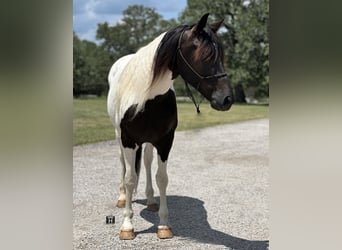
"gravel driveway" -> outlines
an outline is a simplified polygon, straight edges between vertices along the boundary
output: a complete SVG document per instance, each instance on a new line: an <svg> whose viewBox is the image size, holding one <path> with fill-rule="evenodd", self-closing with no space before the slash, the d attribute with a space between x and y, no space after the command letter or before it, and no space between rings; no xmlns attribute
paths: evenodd
<svg viewBox="0 0 342 250"><path fill-rule="evenodd" d="M118 155L119 149L117 141L111 141L74 147L73 176L74 176L73 211L74 249L258 249L262 250L268 249L269 229L268 225L269 211L269 170L268 157L269 119L261 119L189 131L177 132L169 158L168 165L169 183L167 193L168 197L169 219L175 236L173 239L161 240L157 238L156 233L159 214L145 210L145 173L143 165L138 190L134 198L133 206L134 214L133 222L135 227L136 237L133 241L119 241L119 230L123 217L123 210L115 207L119 191L119 184L120 168ZM155 195L159 198L159 193L155 183L156 156L153 163L153 184ZM116 224L105 224L106 215L114 215L116 219Z"/></svg>

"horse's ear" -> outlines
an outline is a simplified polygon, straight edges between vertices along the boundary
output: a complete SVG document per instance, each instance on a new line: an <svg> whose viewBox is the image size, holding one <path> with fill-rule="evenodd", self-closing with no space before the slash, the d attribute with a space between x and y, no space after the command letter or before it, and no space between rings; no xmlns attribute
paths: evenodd
<svg viewBox="0 0 342 250"><path fill-rule="evenodd" d="M203 30L207 23L207 18L208 20L209 13L207 13L203 15L200 20L192 29L193 32L198 34L201 30Z"/></svg>
<svg viewBox="0 0 342 250"><path fill-rule="evenodd" d="M223 19L219 21L211 24L209 25L213 32L216 33L221 26L224 20L225 19Z"/></svg>

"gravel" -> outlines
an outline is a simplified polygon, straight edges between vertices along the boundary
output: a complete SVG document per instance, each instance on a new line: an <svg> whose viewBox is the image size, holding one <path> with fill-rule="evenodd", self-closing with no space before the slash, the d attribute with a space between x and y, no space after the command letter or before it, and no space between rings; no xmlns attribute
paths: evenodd
<svg viewBox="0 0 342 250"><path fill-rule="evenodd" d="M145 207L145 172L142 166L138 191L134 198L133 206L134 214L133 223L135 227L136 239L129 241L119 241L119 231L123 217L123 210L115 207L119 192L120 173L119 154L119 146L117 141L110 141L74 147L73 176L74 176L73 211L74 249L221 249L268 249L269 229L268 225L269 213L269 170L268 157L269 119L261 119L189 131L177 132L169 158L168 165L169 182L167 194L168 198L169 220L175 236L171 239L163 240L158 239L156 235L158 220L158 213L147 211ZM156 161L156 156L153 162L152 170L153 187L158 200L158 190L155 183ZM115 224L105 224L107 215L115 215Z"/></svg>

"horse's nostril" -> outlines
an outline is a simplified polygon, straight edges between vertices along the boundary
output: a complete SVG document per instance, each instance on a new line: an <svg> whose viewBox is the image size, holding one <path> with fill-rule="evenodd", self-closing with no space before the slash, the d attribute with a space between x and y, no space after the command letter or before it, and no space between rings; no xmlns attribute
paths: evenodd
<svg viewBox="0 0 342 250"><path fill-rule="evenodd" d="M230 96L226 96L224 99L223 105L226 106L230 105L232 102L232 97Z"/></svg>

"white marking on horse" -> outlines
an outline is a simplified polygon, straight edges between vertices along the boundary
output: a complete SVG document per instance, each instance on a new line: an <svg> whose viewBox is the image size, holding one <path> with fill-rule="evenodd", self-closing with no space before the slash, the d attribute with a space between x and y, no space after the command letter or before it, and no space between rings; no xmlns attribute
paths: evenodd
<svg viewBox="0 0 342 250"><path fill-rule="evenodd" d="M124 182L126 193L126 202L124 210L124 220L122 225L121 228L122 231L126 231L133 230L133 226L131 220L133 216L132 203L132 194L137 182L137 176L135 172L135 164L136 152L138 148L137 146L135 149L125 148L122 149L124 156L126 164L125 163L126 168L126 172L124 180Z"/></svg>
<svg viewBox="0 0 342 250"><path fill-rule="evenodd" d="M163 162L158 154L158 169L156 175L156 179L157 185L159 189L160 195L160 203L159 214L160 220L158 228L165 228L169 227L168 220L168 212L166 196L166 189L168 184L168 180L167 169L166 170L167 165L167 161Z"/></svg>
<svg viewBox="0 0 342 250"><path fill-rule="evenodd" d="M151 168L153 157L153 145L149 143L146 143L144 151L144 163L146 170L146 187L145 192L147 199L147 205L157 204L157 202L154 197L154 192L152 184L151 172Z"/></svg>
<svg viewBox="0 0 342 250"><path fill-rule="evenodd" d="M156 96L166 93L171 88L173 83L172 77L172 72L169 70L157 79L158 83L151 86L153 62L154 56L161 41L165 34L163 33L152 41L152 42L138 50L135 54L128 55L119 59L111 68L108 79L110 87L108 97L108 101L107 103L109 116L111 117L112 123L118 125L128 108L137 103L136 113L143 109L144 105L147 100L152 99Z"/></svg>

